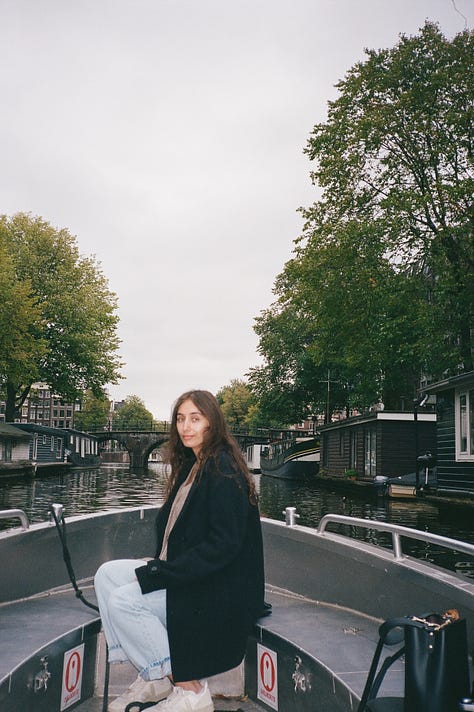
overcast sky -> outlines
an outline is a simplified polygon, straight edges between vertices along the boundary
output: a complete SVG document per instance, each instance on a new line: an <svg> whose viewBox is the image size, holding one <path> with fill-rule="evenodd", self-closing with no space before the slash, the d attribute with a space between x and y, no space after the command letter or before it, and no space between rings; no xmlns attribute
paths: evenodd
<svg viewBox="0 0 474 712"><path fill-rule="evenodd" d="M174 399L189 387L205 388L215 392L259 363L253 319L273 301L273 282L290 255L303 224L297 207L309 205L319 197L309 178L311 166L303 151L313 125L325 119L328 101L337 95L334 86L354 63L364 58L364 48L393 47L400 33L416 34L427 18L438 23L448 38L474 23L474 0L0 0L0 138L1 144L0 213L31 212L76 235L81 254L95 254L119 302L121 349L124 379L108 391L115 400L138 394L155 417L168 419Z"/></svg>

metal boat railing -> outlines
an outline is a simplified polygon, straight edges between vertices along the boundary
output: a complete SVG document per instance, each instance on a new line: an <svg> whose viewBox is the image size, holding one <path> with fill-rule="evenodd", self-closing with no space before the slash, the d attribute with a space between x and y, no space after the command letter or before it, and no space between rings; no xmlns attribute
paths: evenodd
<svg viewBox="0 0 474 712"><path fill-rule="evenodd" d="M20 519L21 525L23 530L29 529L29 522L28 518L26 514L23 510L19 509L10 509L8 510L0 510L0 519Z"/></svg>
<svg viewBox="0 0 474 712"><path fill-rule="evenodd" d="M318 534L325 535L328 524L335 523L349 525L353 527L358 527L391 533L392 543L392 552L395 560L399 560L404 558L402 543L402 537L410 539L414 539L433 544L449 549L467 554L474 557L474 544L469 543L435 534L395 524L367 519L352 517L345 515L331 514L327 514L322 517L316 530Z"/></svg>

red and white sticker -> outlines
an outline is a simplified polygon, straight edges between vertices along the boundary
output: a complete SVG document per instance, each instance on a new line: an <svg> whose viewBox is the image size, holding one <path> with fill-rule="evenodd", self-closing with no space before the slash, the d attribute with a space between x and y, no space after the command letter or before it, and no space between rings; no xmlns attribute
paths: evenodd
<svg viewBox="0 0 474 712"><path fill-rule="evenodd" d="M68 651L64 654L63 671L61 701L61 712L80 700L81 696L82 679L84 655L84 643Z"/></svg>
<svg viewBox="0 0 474 712"><path fill-rule="evenodd" d="M277 664L277 653L257 643L257 698L261 700L274 709L278 711L278 687Z"/></svg>

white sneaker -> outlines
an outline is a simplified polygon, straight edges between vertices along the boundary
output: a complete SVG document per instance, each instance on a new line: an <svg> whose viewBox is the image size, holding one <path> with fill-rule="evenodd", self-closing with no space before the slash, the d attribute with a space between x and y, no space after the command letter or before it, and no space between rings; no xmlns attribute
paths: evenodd
<svg viewBox="0 0 474 712"><path fill-rule="evenodd" d="M147 709L147 712L214 712L214 706L207 682L205 682L202 689L198 694L191 691L184 690L183 688L175 686L172 693L166 699L155 705Z"/></svg>
<svg viewBox="0 0 474 712"><path fill-rule="evenodd" d="M108 704L108 712L123 712L128 704L132 702L156 702L164 698L169 695L172 689L171 683L167 677L162 679L150 681L145 681L139 675L125 692Z"/></svg>

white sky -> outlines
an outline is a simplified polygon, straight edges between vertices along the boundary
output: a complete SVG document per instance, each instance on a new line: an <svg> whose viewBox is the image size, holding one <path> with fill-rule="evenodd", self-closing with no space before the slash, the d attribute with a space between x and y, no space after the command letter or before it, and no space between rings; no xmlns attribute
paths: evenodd
<svg viewBox="0 0 474 712"><path fill-rule="evenodd" d="M189 387L206 388L214 392L259 363L253 319L273 301L273 281L289 258L303 222L296 208L309 205L318 198L309 178L311 166L303 151L313 125L325 119L328 100L336 97L334 85L363 54L363 49L395 46L400 33L415 34L427 18L437 22L448 38L474 23L474 0L0 0L0 157L0 213L31 212L76 235L81 254L96 254L112 290L118 294L124 381L108 390L115 400L138 394L155 417L168 419L174 399Z"/></svg>

